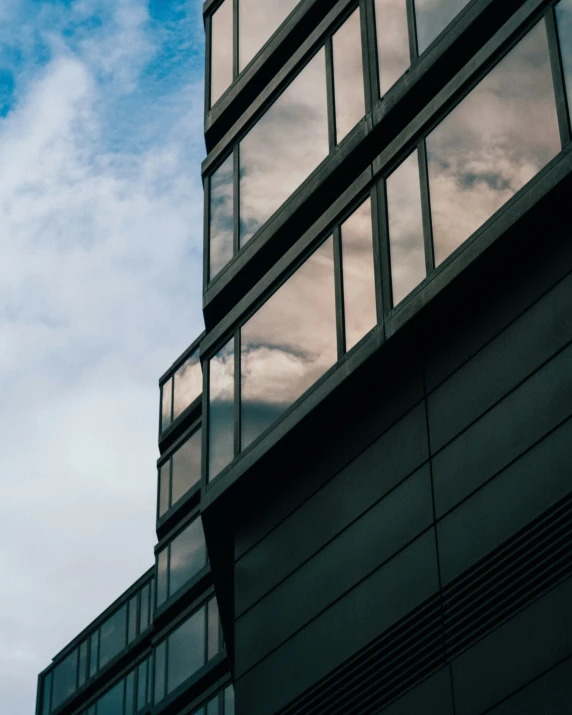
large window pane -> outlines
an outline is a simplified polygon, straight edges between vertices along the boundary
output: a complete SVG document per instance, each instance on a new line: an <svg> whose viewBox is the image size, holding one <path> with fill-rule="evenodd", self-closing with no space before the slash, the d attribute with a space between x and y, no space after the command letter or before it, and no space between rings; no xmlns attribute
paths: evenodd
<svg viewBox="0 0 572 715"><path fill-rule="evenodd" d="M164 432L170 425L172 421L172 377L161 387L161 431Z"/></svg>
<svg viewBox="0 0 572 715"><path fill-rule="evenodd" d="M239 71L243 70L246 66L278 28L300 0L250 0L239 0Z"/></svg>
<svg viewBox="0 0 572 715"><path fill-rule="evenodd" d="M148 681L149 683L149 675L148 670L150 661L149 658L138 666L137 693L137 703L136 712L140 711L147 705L149 698L148 694L149 690Z"/></svg>
<svg viewBox="0 0 572 715"><path fill-rule="evenodd" d="M346 345L346 350L350 350L365 334L375 326L377 321L374 271L371 203L368 199L341 225L343 287Z"/></svg>
<svg viewBox="0 0 572 715"><path fill-rule="evenodd" d="M124 680L122 680L97 701L97 715L123 715L124 711Z"/></svg>
<svg viewBox="0 0 572 715"><path fill-rule="evenodd" d="M168 570L169 548L168 546L157 554L156 598L156 606L158 607L168 599Z"/></svg>
<svg viewBox="0 0 572 715"><path fill-rule="evenodd" d="M201 519L197 518L176 537L171 541L169 597L194 577L206 565L206 548Z"/></svg>
<svg viewBox="0 0 572 715"><path fill-rule="evenodd" d="M56 708L75 692L77 679L78 667L78 650L77 648L58 665L54 668L53 675L52 698L52 710Z"/></svg>
<svg viewBox="0 0 572 715"><path fill-rule="evenodd" d="M219 652L220 634L220 626L218 605L216 598L212 598L207 605L208 636L207 649L207 658L209 659L215 656Z"/></svg>
<svg viewBox="0 0 572 715"><path fill-rule="evenodd" d="M225 0L212 16L211 45L211 107L215 103L230 85L233 79L233 0Z"/></svg>
<svg viewBox="0 0 572 715"><path fill-rule="evenodd" d="M87 668L88 652L87 648L88 644L87 639L81 643L79 650L79 668L78 683L78 687L81 687L85 682L87 678Z"/></svg>
<svg viewBox="0 0 572 715"><path fill-rule="evenodd" d="M100 648L99 667L102 667L126 647L126 606L123 606L110 617L100 628Z"/></svg>
<svg viewBox="0 0 572 715"><path fill-rule="evenodd" d="M262 117L240 144L240 246L244 245L250 238L297 188L327 155L329 150L325 66L325 53L322 48Z"/></svg>
<svg viewBox="0 0 572 715"><path fill-rule="evenodd" d="M339 143L365 114L365 103L361 39L360 16L359 7L333 36L333 57L336 134L336 139Z"/></svg>
<svg viewBox="0 0 572 715"><path fill-rule="evenodd" d="M175 373L174 378L173 413L173 419L177 419L182 412L202 393L202 371L198 352L191 355Z"/></svg>
<svg viewBox="0 0 572 715"><path fill-rule="evenodd" d="M417 151L414 151L389 177L386 182L390 254L393 302L396 305L407 295L426 277L426 270L421 200L419 164Z"/></svg>
<svg viewBox="0 0 572 715"><path fill-rule="evenodd" d="M210 480L232 461L234 454L234 339L232 339L210 360L209 369L209 436L208 473Z"/></svg>
<svg viewBox="0 0 572 715"><path fill-rule="evenodd" d="M231 259L233 254L233 159L232 153L210 178L209 258L209 279L213 279Z"/></svg>
<svg viewBox="0 0 572 715"><path fill-rule="evenodd" d="M134 640L137 635L137 595L130 599L128 609L128 635L127 633L128 642Z"/></svg>
<svg viewBox="0 0 572 715"><path fill-rule="evenodd" d="M563 68L564 72L568 102L569 109L572 113L572 0L562 0L556 6L556 14L559 34Z"/></svg>
<svg viewBox="0 0 572 715"><path fill-rule="evenodd" d="M48 715L51 710L50 706L52 685L52 681L53 673L49 672L44 678L43 690L42 697L42 715Z"/></svg>
<svg viewBox="0 0 572 715"><path fill-rule="evenodd" d="M167 695L205 664L205 609L201 608L168 637L168 661L167 684Z"/></svg>
<svg viewBox="0 0 572 715"><path fill-rule="evenodd" d="M201 472L201 449L202 433L200 428L173 454L171 507L199 481Z"/></svg>
<svg viewBox="0 0 572 715"><path fill-rule="evenodd" d="M375 0L376 25L379 71L380 95L384 95L409 67L410 63L410 57L406 0Z"/></svg>
<svg viewBox="0 0 572 715"><path fill-rule="evenodd" d="M93 676L96 672L98 668L98 651L99 633L99 629L90 636L90 648L89 671L89 677Z"/></svg>
<svg viewBox="0 0 572 715"><path fill-rule="evenodd" d="M169 460L159 468L159 517L163 516L168 510L170 505L169 500L170 478L170 469L171 461Z"/></svg>
<svg viewBox="0 0 572 715"><path fill-rule="evenodd" d="M229 685L224 692L224 715L234 715L235 711L235 702L234 689L233 685Z"/></svg>
<svg viewBox="0 0 572 715"><path fill-rule="evenodd" d="M421 54L470 0L415 0L417 33L418 47L419 54Z"/></svg>
<svg viewBox="0 0 572 715"><path fill-rule="evenodd" d="M337 360L333 257L333 245L331 236L268 300L242 328L241 387L242 447L246 446L274 421L283 411L318 379Z"/></svg>
<svg viewBox="0 0 572 715"><path fill-rule="evenodd" d="M436 265L440 263L478 228L560 151L560 145L545 26L543 20L518 44L433 132L427 139L431 204Z"/></svg>
<svg viewBox="0 0 572 715"><path fill-rule="evenodd" d="M154 654L154 702L157 703L165 697L166 691L165 671L166 665L166 641L162 641L155 649Z"/></svg>
<svg viewBox="0 0 572 715"><path fill-rule="evenodd" d="M135 671L131 671L127 676L125 680L125 715L132 715L135 709Z"/></svg>
<svg viewBox="0 0 572 715"><path fill-rule="evenodd" d="M142 588L140 595L140 613L139 632L142 633L148 626L150 622L150 610L151 598L150 596L154 581L152 579L151 582Z"/></svg>

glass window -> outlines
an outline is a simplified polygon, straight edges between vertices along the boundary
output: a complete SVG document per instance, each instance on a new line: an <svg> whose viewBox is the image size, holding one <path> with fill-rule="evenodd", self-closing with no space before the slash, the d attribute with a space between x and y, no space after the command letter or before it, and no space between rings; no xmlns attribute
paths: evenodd
<svg viewBox="0 0 572 715"><path fill-rule="evenodd" d="M212 598L207 605L208 632L207 653L207 658L209 660L219 652L220 648L220 625L218 605L216 599L217 598Z"/></svg>
<svg viewBox="0 0 572 715"><path fill-rule="evenodd" d="M559 35L563 69L564 73L569 110L572 114L572 0L562 0L556 6L556 14L558 30Z"/></svg>
<svg viewBox="0 0 572 715"><path fill-rule="evenodd" d="M209 361L209 436L208 473L210 480L232 461L234 454L234 339L232 339Z"/></svg>
<svg viewBox="0 0 572 715"><path fill-rule="evenodd" d="M142 633L148 626L150 622L150 597L153 581L142 588L140 594L140 613L139 632Z"/></svg>
<svg viewBox="0 0 572 715"><path fill-rule="evenodd" d="M201 519L200 517L195 520L174 538L170 544L158 554L157 581L157 607L193 578L206 564L206 548Z"/></svg>
<svg viewBox="0 0 572 715"><path fill-rule="evenodd" d="M137 712L143 709L149 703L148 684L149 680L148 675L149 663L149 659L147 659L139 664L137 678Z"/></svg>
<svg viewBox="0 0 572 715"><path fill-rule="evenodd" d="M234 217L233 165L233 156L231 153L210 178L209 237L209 278L211 281L231 259L233 255Z"/></svg>
<svg viewBox="0 0 572 715"><path fill-rule="evenodd" d="M166 641L162 641L155 649L154 654L154 702L156 703L163 699L166 693L165 690L166 683L165 678L166 654Z"/></svg>
<svg viewBox="0 0 572 715"><path fill-rule="evenodd" d="M91 678L97 671L98 667L98 651L99 633L99 629L95 632L91 634L90 641L90 651L89 670L89 674Z"/></svg>
<svg viewBox="0 0 572 715"><path fill-rule="evenodd" d="M560 144L547 42L545 23L541 21L476 87L428 137L427 147L435 259L437 265L444 260L560 151Z"/></svg>
<svg viewBox="0 0 572 715"><path fill-rule="evenodd" d="M156 607L157 607L167 600L168 594L168 565L169 551L167 546L167 548L159 552L157 556L156 596Z"/></svg>
<svg viewBox="0 0 572 715"><path fill-rule="evenodd" d="M239 71L242 71L274 33L298 3L299 0L249 0L239 0L238 6L239 12Z"/></svg>
<svg viewBox="0 0 572 715"><path fill-rule="evenodd" d="M375 0L375 6L377 41L380 93L382 97L404 73L410 65L410 54L406 0Z"/></svg>
<svg viewBox="0 0 572 715"><path fill-rule="evenodd" d="M322 48L291 83L241 142L239 147L240 167L240 246L242 247L298 187L329 153L325 63L325 52Z"/></svg>
<svg viewBox="0 0 572 715"><path fill-rule="evenodd" d="M159 517L163 516L168 510L170 506L170 477L171 461L169 458L159 469Z"/></svg>
<svg viewBox="0 0 572 715"><path fill-rule="evenodd" d="M368 198L341 226L342 264L346 350L350 350L364 335L377 324L374 269L371 203Z"/></svg>
<svg viewBox="0 0 572 715"><path fill-rule="evenodd" d="M233 0L225 0L213 15L211 22L211 107L215 103L231 84L233 80Z"/></svg>
<svg viewBox="0 0 572 715"><path fill-rule="evenodd" d="M100 642L99 665L100 668L104 666L126 647L126 606L124 605L102 624L100 628Z"/></svg>
<svg viewBox="0 0 572 715"><path fill-rule="evenodd" d="M360 18L360 11L358 7L334 35L332 40L333 52L334 86L336 131L336 139L339 143L361 119L365 114L365 103L362 52Z"/></svg>
<svg viewBox="0 0 572 715"><path fill-rule="evenodd" d="M87 658L88 654L87 647L88 643L86 638L81 644L79 650L79 664L78 683L78 687L80 687L86 682L87 676Z"/></svg>
<svg viewBox="0 0 572 715"><path fill-rule="evenodd" d="M77 648L53 669L52 702L51 704L52 710L56 708L75 692L77 686L78 660L78 650Z"/></svg>
<svg viewBox="0 0 572 715"><path fill-rule="evenodd" d="M267 301L241 329L241 404L242 448L246 447L262 432L293 402L313 384L337 360L336 317L334 287L333 242L330 236L305 262Z"/></svg>
<svg viewBox="0 0 572 715"><path fill-rule="evenodd" d="M171 507L175 504L199 481L201 473L201 451L202 433L200 427L173 455L171 499Z"/></svg>
<svg viewBox="0 0 572 715"><path fill-rule="evenodd" d="M235 704L234 689L233 685L229 685L224 692L224 715L234 715L235 711Z"/></svg>
<svg viewBox="0 0 572 715"><path fill-rule="evenodd" d="M122 680L118 683L97 701L97 715L124 715L124 680Z"/></svg>
<svg viewBox="0 0 572 715"><path fill-rule="evenodd" d="M469 0L415 0L418 51L420 55L454 18L464 6L468 4Z"/></svg>
<svg viewBox="0 0 572 715"><path fill-rule="evenodd" d="M133 712L135 712L135 672L133 669L127 676L125 682L125 715L132 715Z"/></svg>
<svg viewBox="0 0 572 715"><path fill-rule="evenodd" d="M393 305L397 305L407 295L426 277L426 270L422 214L419 164L417 151L415 151L389 176L386 183L389 238L392 286Z"/></svg>
<svg viewBox="0 0 572 715"><path fill-rule="evenodd" d="M200 360L198 351L194 353L179 367L174 376L173 409L173 419L176 420L187 407L191 405L194 400L198 398L202 391L202 373Z"/></svg>
<svg viewBox="0 0 572 715"><path fill-rule="evenodd" d="M206 715L220 715L219 700L219 695L209 701L207 705L206 711Z"/></svg>
<svg viewBox="0 0 572 715"><path fill-rule="evenodd" d="M50 711L50 706L52 685L52 681L53 671L51 671L44 676L44 680L42 698L42 715L47 715Z"/></svg>
<svg viewBox="0 0 572 715"><path fill-rule="evenodd" d="M171 377L161 388L161 432L164 432L170 425L172 421L172 390L173 382Z"/></svg>
<svg viewBox="0 0 572 715"><path fill-rule="evenodd" d="M172 633L167 640L168 655L167 678L167 695L174 690L205 664L205 618L204 607L196 612Z"/></svg>
<svg viewBox="0 0 572 715"><path fill-rule="evenodd" d="M137 635L137 594L129 600L128 614L128 642L134 640Z"/></svg>

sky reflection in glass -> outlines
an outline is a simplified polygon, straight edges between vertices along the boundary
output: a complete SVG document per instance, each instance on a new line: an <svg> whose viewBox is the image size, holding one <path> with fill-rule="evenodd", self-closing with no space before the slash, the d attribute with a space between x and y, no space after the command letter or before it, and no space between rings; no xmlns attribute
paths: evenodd
<svg viewBox="0 0 572 715"><path fill-rule="evenodd" d="M210 178L209 267L209 277L211 281L231 259L233 255L233 226L234 222L233 215L233 158L232 153Z"/></svg>
<svg viewBox="0 0 572 715"><path fill-rule="evenodd" d="M365 114L365 104L363 70L360 18L360 12L358 7L334 35L332 40L333 54L334 84L336 131L336 140L338 144L360 120Z"/></svg>
<svg viewBox="0 0 572 715"><path fill-rule="evenodd" d="M211 22L211 105L212 107L233 81L233 0L225 0L213 15Z"/></svg>
<svg viewBox="0 0 572 715"><path fill-rule="evenodd" d="M180 415L202 392L202 371L198 352L191 354L176 372L174 376L173 409L173 419L176 420Z"/></svg>
<svg viewBox="0 0 572 715"><path fill-rule="evenodd" d="M333 257L333 242L331 236L306 261L267 301L241 329L241 406L242 448L246 447L280 415L284 409L308 389L337 360L336 325Z"/></svg>
<svg viewBox="0 0 572 715"><path fill-rule="evenodd" d="M572 0L562 0L555 6L562 60L562 64L564 73L569 110L572 114Z"/></svg>
<svg viewBox="0 0 572 715"><path fill-rule="evenodd" d="M208 455L208 475L210 480L231 462L234 456L234 339L231 339L209 362L209 407L208 418L209 422Z"/></svg>
<svg viewBox="0 0 572 715"><path fill-rule="evenodd" d="M242 71L269 39L300 1L298 0L239 0L238 6L239 14L239 72Z"/></svg>
<svg viewBox="0 0 572 715"><path fill-rule="evenodd" d="M446 258L550 161L561 150L547 42L545 23L541 21L477 86L427 138L431 206L436 266Z"/></svg>
<svg viewBox="0 0 572 715"><path fill-rule="evenodd" d="M410 56L406 0L375 0L376 25L379 72L380 96L383 96L408 68L410 64Z"/></svg>
<svg viewBox="0 0 572 715"><path fill-rule="evenodd" d="M167 684L166 693L169 694L206 663L204 650L205 638L205 609L203 608L196 612L172 633L167 639L168 657Z"/></svg>
<svg viewBox="0 0 572 715"><path fill-rule="evenodd" d="M418 53L421 54L457 15L470 0L415 0L418 49Z"/></svg>
<svg viewBox="0 0 572 715"><path fill-rule="evenodd" d="M191 580L206 564L206 548L201 519L197 518L176 537L171 543L170 563L169 572L170 577L169 588L169 596L173 595L179 589Z"/></svg>

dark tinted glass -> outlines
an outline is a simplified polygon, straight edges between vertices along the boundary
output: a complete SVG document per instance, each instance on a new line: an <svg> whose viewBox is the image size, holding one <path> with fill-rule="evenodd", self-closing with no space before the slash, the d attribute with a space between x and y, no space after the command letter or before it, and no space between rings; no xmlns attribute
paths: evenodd
<svg viewBox="0 0 572 715"><path fill-rule="evenodd" d="M543 20L500 62L430 135L427 140L431 205L436 265L443 261L559 152L560 144L545 25Z"/></svg>
<svg viewBox="0 0 572 715"><path fill-rule="evenodd" d="M157 554L156 593L156 606L158 607L168 598L168 569L169 545Z"/></svg>
<svg viewBox="0 0 572 715"><path fill-rule="evenodd" d="M468 4L469 0L415 0L418 47L419 54L421 54L429 45L451 21L464 6Z"/></svg>
<svg viewBox="0 0 572 715"><path fill-rule="evenodd" d="M334 290L333 244L331 236L268 300L242 328L241 359L241 388L242 448L246 446L274 421L284 410L313 384L337 360L335 296Z"/></svg>
<svg viewBox="0 0 572 715"><path fill-rule="evenodd" d="M161 387L161 430L164 431L169 427L172 421L172 377Z"/></svg>
<svg viewBox="0 0 572 715"><path fill-rule="evenodd" d="M233 255L233 158L232 153L210 178L210 204L209 253L209 279L213 279L231 259Z"/></svg>
<svg viewBox="0 0 572 715"><path fill-rule="evenodd" d="M128 674L126 678L125 693L125 715L130 715L134 712L135 704L135 671L133 671Z"/></svg>
<svg viewBox="0 0 572 715"><path fill-rule="evenodd" d="M137 694L137 711L138 711L145 707L148 702L148 676L149 659L138 665Z"/></svg>
<svg viewBox="0 0 572 715"><path fill-rule="evenodd" d="M166 693L165 672L166 663L165 659L166 651L166 642L164 641L155 648L154 657L154 702L156 703L163 699Z"/></svg>
<svg viewBox="0 0 572 715"><path fill-rule="evenodd" d="M171 541L170 568L169 592L170 596L192 579L206 564L206 548L201 519L197 518L177 536Z"/></svg>
<svg viewBox="0 0 572 715"><path fill-rule="evenodd" d="M171 692L205 664L205 613L202 607L168 637L168 660L167 693Z"/></svg>
<svg viewBox="0 0 572 715"><path fill-rule="evenodd" d="M123 715L124 711L124 681L122 680L97 701L97 715Z"/></svg>
<svg viewBox="0 0 572 715"><path fill-rule="evenodd" d="M360 12L357 8L334 35L332 41L333 47L334 89L335 103L336 139L339 143L365 114L365 104L360 19Z"/></svg>
<svg viewBox="0 0 572 715"><path fill-rule="evenodd" d="M393 305L396 305L426 277L426 271L422 215L419 164L416 150L388 178L386 184L392 286L393 298Z"/></svg>
<svg viewBox="0 0 572 715"><path fill-rule="evenodd" d="M325 53L322 49L292 82L252 129L240 144L240 245L243 246L297 188L328 154L328 133L325 64Z"/></svg>
<svg viewBox="0 0 572 715"><path fill-rule="evenodd" d="M153 580L150 583L143 587L140 593L140 613L139 632L141 633L146 629L150 622L150 597Z"/></svg>
<svg viewBox="0 0 572 715"><path fill-rule="evenodd" d="M218 606L216 598L212 598L207 605L208 632L207 653L207 658L209 659L216 655L219 651L220 634L219 613Z"/></svg>
<svg viewBox="0 0 572 715"><path fill-rule="evenodd" d="M368 199L341 225L343 286L346 344L346 350L350 350L364 335L377 324L373 250L371 203Z"/></svg>
<svg viewBox="0 0 572 715"><path fill-rule="evenodd" d="M213 478L228 464L232 461L234 454L234 339L232 339L210 360L209 369L209 440L208 471L209 479Z"/></svg>
<svg viewBox="0 0 572 715"><path fill-rule="evenodd" d="M212 16L211 25L211 105L212 107L230 85L233 79L233 0L225 0Z"/></svg>
<svg viewBox="0 0 572 715"><path fill-rule="evenodd" d="M217 696L208 702L206 710L206 715L220 715L219 702L219 697Z"/></svg>
<svg viewBox="0 0 572 715"><path fill-rule="evenodd" d="M123 606L110 617L100 628L100 652L99 667L102 667L126 647L126 606Z"/></svg>
<svg viewBox="0 0 572 715"><path fill-rule="evenodd" d="M137 596L135 596L130 599L128 609L128 642L134 640L137 634Z"/></svg>
<svg viewBox="0 0 572 715"><path fill-rule="evenodd" d="M384 95L409 67L410 59L406 0L375 0L376 25L379 71L380 95Z"/></svg>
<svg viewBox="0 0 572 715"><path fill-rule="evenodd" d="M88 644L87 639L81 643L79 650L79 666L78 683L78 687L81 687L85 682L87 678L87 660L88 652L87 648Z"/></svg>
<svg viewBox="0 0 572 715"><path fill-rule="evenodd" d="M52 683L52 671L44 677L43 691L42 700L42 715L47 715L50 711L50 706Z"/></svg>
<svg viewBox="0 0 572 715"><path fill-rule="evenodd" d="M239 71L243 70L246 66L278 28L297 4L299 0L250 0L239 0Z"/></svg>
<svg viewBox="0 0 572 715"><path fill-rule="evenodd" d="M562 59L569 108L572 113L572 0L562 0L556 6L556 13Z"/></svg>
<svg viewBox="0 0 572 715"><path fill-rule="evenodd" d="M52 701L51 705L52 710L56 708L75 692L77 680L78 662L78 649L76 648L72 653L65 658L60 664L55 667L53 672Z"/></svg>
<svg viewBox="0 0 572 715"><path fill-rule="evenodd" d="M89 673L90 677L94 675L98 668L98 652L99 630L98 630L90 636L90 652L89 669Z"/></svg>
<svg viewBox="0 0 572 715"><path fill-rule="evenodd" d="M175 505L177 501L193 487L199 481L201 472L201 449L202 433L200 428L173 454L171 506Z"/></svg>
<svg viewBox="0 0 572 715"><path fill-rule="evenodd" d="M170 505L169 502L170 470L170 469L171 461L169 460L159 468L159 517L163 516L168 510Z"/></svg>
<svg viewBox="0 0 572 715"><path fill-rule="evenodd" d="M224 715L234 715L235 711L234 689L232 684L225 689L224 694Z"/></svg>
<svg viewBox="0 0 572 715"><path fill-rule="evenodd" d="M176 372L174 376L173 411L173 419L177 419L182 412L202 393L202 371L198 352L191 355Z"/></svg>

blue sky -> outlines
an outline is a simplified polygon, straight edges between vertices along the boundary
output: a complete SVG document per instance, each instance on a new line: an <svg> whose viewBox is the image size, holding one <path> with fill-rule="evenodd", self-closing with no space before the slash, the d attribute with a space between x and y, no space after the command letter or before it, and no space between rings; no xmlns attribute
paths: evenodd
<svg viewBox="0 0 572 715"><path fill-rule="evenodd" d="M37 673L49 664L51 657L153 563L158 397L157 378L203 328L201 315L202 193L199 164L205 154L202 133L203 32L200 0L2 0L0 7L0 421L0 539L0 711L16 715L33 713Z"/></svg>

